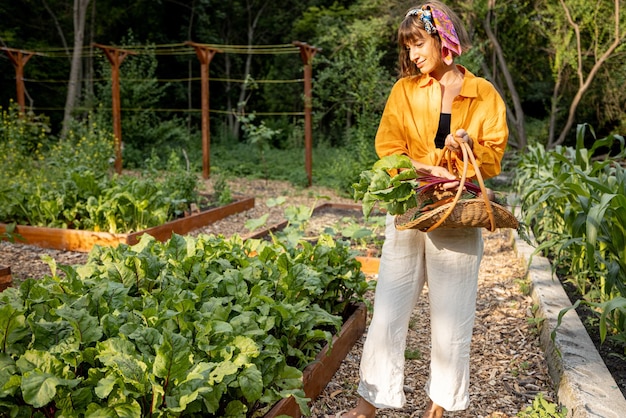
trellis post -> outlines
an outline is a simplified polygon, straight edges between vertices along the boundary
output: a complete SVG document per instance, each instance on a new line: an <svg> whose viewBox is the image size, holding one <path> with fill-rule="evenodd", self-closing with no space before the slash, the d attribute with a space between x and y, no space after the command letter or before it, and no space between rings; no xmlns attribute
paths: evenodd
<svg viewBox="0 0 626 418"><path fill-rule="evenodd" d="M119 67L127 55L136 55L133 51L126 50L114 47L94 43L93 46L102 49L111 65L112 70L111 74L112 80L112 105L115 153L115 161L114 165L116 173L120 174L122 171L122 140L121 117L120 92Z"/></svg>
<svg viewBox="0 0 626 418"><path fill-rule="evenodd" d="M222 52L209 46L187 41L185 44L193 47L200 62L201 66L201 107L202 139L203 163L203 178L208 179L210 175L210 132L209 99L209 66L212 59L216 52Z"/></svg>
<svg viewBox="0 0 626 418"><path fill-rule="evenodd" d="M25 51L3 47L3 49L11 61L15 69L16 77L16 85L17 101L20 109L20 113L24 115L25 109L25 97L24 74L24 67L28 61L35 53L33 52Z"/></svg>
<svg viewBox="0 0 626 418"><path fill-rule="evenodd" d="M312 186L312 62L313 58L317 52L322 50L303 42L296 41L292 43L300 49L300 53L304 66L304 99L305 121L305 164L308 180L308 185Z"/></svg>

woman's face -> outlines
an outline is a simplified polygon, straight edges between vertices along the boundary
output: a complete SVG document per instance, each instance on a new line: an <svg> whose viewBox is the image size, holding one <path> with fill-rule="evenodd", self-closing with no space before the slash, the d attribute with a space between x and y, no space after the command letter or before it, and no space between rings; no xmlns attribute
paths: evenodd
<svg viewBox="0 0 626 418"><path fill-rule="evenodd" d="M422 74L429 74L443 67L444 63L441 54L440 48L434 37L429 35L424 31L420 29L420 36L405 45L405 47L409 52L409 58L419 69Z"/></svg>

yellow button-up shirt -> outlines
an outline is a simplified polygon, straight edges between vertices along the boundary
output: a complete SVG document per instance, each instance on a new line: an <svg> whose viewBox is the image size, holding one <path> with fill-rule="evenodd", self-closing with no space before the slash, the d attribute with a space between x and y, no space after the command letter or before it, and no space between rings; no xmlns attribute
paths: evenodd
<svg viewBox="0 0 626 418"><path fill-rule="evenodd" d="M395 154L404 154L419 162L434 166L440 159L444 150L436 148L434 141L437 132L441 108L442 92L439 82L428 75L401 78L392 89L382 116L375 141L376 151L379 157ZM506 121L506 108L502 98L490 82L474 75L462 66L458 67L465 74L461 90L452 103L450 132L454 133L458 129L465 129L473 141L473 152L484 179L493 177L500 173L501 167L500 162L504 153L508 137L508 129ZM463 163L461 157L452 152L451 163L458 173L462 173ZM476 177L474 171L469 163L468 178ZM447 167L447 160L443 165Z"/></svg>

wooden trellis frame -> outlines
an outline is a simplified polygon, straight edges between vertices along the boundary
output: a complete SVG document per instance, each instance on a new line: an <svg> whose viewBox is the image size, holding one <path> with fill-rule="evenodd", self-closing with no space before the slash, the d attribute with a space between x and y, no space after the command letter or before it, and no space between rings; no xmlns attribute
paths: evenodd
<svg viewBox="0 0 626 418"><path fill-rule="evenodd" d="M15 68L17 101L22 115L25 111L25 97L24 74L24 67L31 57L36 54L35 52L27 51L4 47L0 48L0 49L4 50Z"/></svg>
<svg viewBox="0 0 626 418"><path fill-rule="evenodd" d="M203 178L208 179L210 175L210 142L209 89L209 65L216 52L221 52L220 50L204 45L189 41L185 44L193 47L201 64L201 106L202 136L203 164Z"/></svg>
<svg viewBox="0 0 626 418"><path fill-rule="evenodd" d="M98 44L93 44L93 46L103 50L111 65L112 89L112 105L115 151L115 161L114 165L116 173L120 174L122 171L122 140L121 117L120 92L119 69L121 64L127 55L134 55L134 52L110 46Z"/></svg>
<svg viewBox="0 0 626 418"><path fill-rule="evenodd" d="M115 147L115 170L118 174L122 172L122 140L120 90L120 66L127 56L137 54L132 51L120 48L95 43L91 45L103 51L111 65L112 89L112 110ZM203 165L203 178L207 179L210 175L210 146L209 65L216 52L224 52L212 46L188 41L186 45L194 48L201 65L201 98ZM315 54L322 50L304 42L294 41L293 45L299 48L304 67L304 74L305 156L305 168L308 180L308 186L312 186L312 61ZM25 109L24 67L30 58L38 53L10 48L2 47L15 67L16 73L16 82L17 100L22 114Z"/></svg>

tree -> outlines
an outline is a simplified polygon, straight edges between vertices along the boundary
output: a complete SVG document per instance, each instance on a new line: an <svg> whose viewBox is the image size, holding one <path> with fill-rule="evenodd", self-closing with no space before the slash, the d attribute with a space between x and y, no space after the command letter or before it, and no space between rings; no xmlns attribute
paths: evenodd
<svg viewBox="0 0 626 418"><path fill-rule="evenodd" d="M548 1L541 4L541 18L538 22L539 27L550 41L548 53L551 57L554 84L550 120L550 131L547 147L550 148L563 143L574 125L578 108L584 95L588 92L596 78L603 75L599 70L626 48L624 42L626 38L626 12L620 8L620 0L614 0L612 6L609 0L598 0L592 8L586 0L559 0L558 4ZM565 94L570 87L574 93L569 105L565 122L557 138L556 136L556 126L563 105L567 98Z"/></svg>
<svg viewBox="0 0 626 418"><path fill-rule="evenodd" d="M507 118L510 130L509 146L518 149L524 149L529 141L527 137L528 111L532 118L544 118L546 105L549 101L550 89L545 87L549 83L544 75L549 67L545 55L533 54L533 60L528 60L529 53L546 43L544 39L539 37L533 24L534 16L534 6L531 0L511 0L507 1L485 0L467 0L457 4L457 8L461 13L472 39L472 47L468 52L460 57L460 61L469 68L491 81L503 97L507 105Z"/></svg>
<svg viewBox="0 0 626 418"><path fill-rule="evenodd" d="M73 14L74 36L74 42L66 100L63 123L62 136L66 135L68 130L73 111L80 92L79 88L82 69L82 51L84 40L87 11L90 0L74 0Z"/></svg>

